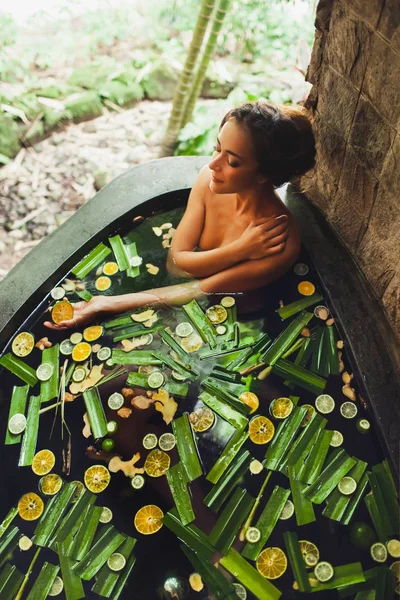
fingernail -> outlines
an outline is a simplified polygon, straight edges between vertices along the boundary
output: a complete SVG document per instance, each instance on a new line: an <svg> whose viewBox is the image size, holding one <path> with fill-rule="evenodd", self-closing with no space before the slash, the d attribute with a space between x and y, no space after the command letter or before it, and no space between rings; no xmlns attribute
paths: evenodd
<svg viewBox="0 0 400 600"><path fill-rule="evenodd" d="M286 219L288 218L287 215L281 215L276 217L278 219Z"/></svg>

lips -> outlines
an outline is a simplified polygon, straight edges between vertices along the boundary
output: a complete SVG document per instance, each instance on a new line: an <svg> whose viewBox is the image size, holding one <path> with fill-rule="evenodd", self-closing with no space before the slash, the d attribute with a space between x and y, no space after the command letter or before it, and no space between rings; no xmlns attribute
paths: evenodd
<svg viewBox="0 0 400 600"><path fill-rule="evenodd" d="M219 180L212 175L211 178L213 182L218 183L223 183L223 181Z"/></svg>

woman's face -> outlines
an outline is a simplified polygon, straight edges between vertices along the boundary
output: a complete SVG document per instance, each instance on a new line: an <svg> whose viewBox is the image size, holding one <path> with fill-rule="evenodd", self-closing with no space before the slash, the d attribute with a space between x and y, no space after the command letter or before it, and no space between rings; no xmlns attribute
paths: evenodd
<svg viewBox="0 0 400 600"><path fill-rule="evenodd" d="M242 193L257 185L258 167L258 162L255 156L253 144L250 135L244 127L239 124L235 119L230 119L223 126L219 132L215 149L209 167L211 171L210 191L219 194Z"/></svg>

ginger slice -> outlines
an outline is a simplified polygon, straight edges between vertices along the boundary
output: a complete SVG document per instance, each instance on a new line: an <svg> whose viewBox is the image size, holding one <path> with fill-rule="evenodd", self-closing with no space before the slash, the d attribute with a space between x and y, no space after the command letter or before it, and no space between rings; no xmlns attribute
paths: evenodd
<svg viewBox="0 0 400 600"><path fill-rule="evenodd" d="M139 468L134 466L140 459L140 453L138 452L133 455L132 459L128 461L124 461L118 456L114 456L110 461L108 465L109 471L115 473L121 471L126 475L124 476L132 478L137 474L144 474L144 468Z"/></svg>

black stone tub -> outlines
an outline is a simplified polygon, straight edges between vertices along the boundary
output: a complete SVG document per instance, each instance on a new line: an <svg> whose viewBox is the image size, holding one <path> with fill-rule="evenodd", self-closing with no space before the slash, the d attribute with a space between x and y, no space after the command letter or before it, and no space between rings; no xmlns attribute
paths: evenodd
<svg viewBox="0 0 400 600"><path fill-rule="evenodd" d="M95 423L89 397L63 383L76 366L70 355L79 341L56 356L56 370L63 369L53 394L32 379L42 359L39 347L20 360L28 367L28 375L6 361L17 333L32 332L36 343L46 335L54 348L73 332L53 332L43 328L44 312L56 303L50 293L69 279L78 279L70 271L99 244L105 244L105 253L82 278L84 284L67 290L68 301L80 300L75 292L94 293L105 262L115 262L108 238L121 235L120 242L144 259L135 277L127 277L128 270L110 276L112 286L102 293L123 293L174 283L165 268L169 232L177 225L197 173L207 161L206 157L167 158L133 168L110 183L56 231L29 253L0 284L0 397L2 453L0 520L7 519L0 531L0 598L44 598L57 576L65 580L59 598L200 599L247 597L265 599L301 597L324 598L355 597L372 589L381 600L391 598L396 584L396 550L383 557L379 554L398 533L398 507L394 483L398 483L400 426L399 347L361 274L326 222L304 196L285 189L285 202L300 223L304 247L297 263L308 267L307 273L296 268L266 289L265 308L254 313L244 311L236 318L228 303L212 324L202 312L224 300L213 297L199 307L207 329L198 326L199 349L185 346L175 327L183 321L196 331L196 319L188 308L164 309L146 320L147 332L126 314L119 323L104 322L101 338L89 341L91 354L84 369L84 380L99 362L94 346L110 347L111 360L104 355L103 376L125 367L118 376L97 387L102 423L117 422L116 433ZM314 284L321 299L305 307L308 331L298 331L276 361L268 349L290 323L299 323L299 311L284 321L276 310L300 299L298 284L305 280ZM144 462L154 449L142 441L148 432L157 436L174 432L178 446L164 451L182 487L174 491L174 475L156 477ZM53 495L43 493L44 480L31 469L32 454L49 448L56 463L50 473L62 477L62 489ZM143 506L157 506L164 514L163 526L152 536L135 529L134 517ZM88 469L96 464L111 470L110 480L102 492L78 491ZM288 565L280 577L262 577L264 548L280 548ZM14 412L28 416L27 428L20 435L9 433L10 404L16 388L25 399ZM274 436L266 444L257 444L247 430L258 414L273 424ZM313 349L304 367L318 379L306 388L287 374L287 365L301 364L301 353ZM317 474L310 476L311 450L321 442L310 432L333 431ZM253 544L239 539L266 477L270 477L250 524L260 530L262 540ZM164 394L145 382L155 372L161 373L159 385L177 400L168 420ZM122 360L121 339L139 340L139 332L148 344L131 349L137 362ZM190 429L203 406L209 407L214 424L202 432ZM323 583L314 575L313 559L333 565L333 576ZM296 540L308 540L317 546L320 554L304 560ZM141 457L124 472L111 468L113 456L127 461L139 452ZM21 497L33 493L32 521L22 519ZM326 394L335 405L321 414L313 409L317 397ZM325 321L311 314L319 303L329 309L329 337ZM348 496L336 487L346 475L356 487ZM122 392L123 413L109 405L110 394ZM106 560L112 555L123 555L121 570L111 571ZM252 415L243 400L247 391L260 402ZM96 436L82 436L86 411ZM273 400L287 398L282 404L285 415L273 410ZM342 367L337 359L336 346L343 339ZM272 452L274 441L285 438L285 448ZM343 394L343 370L353 378ZM189 575L200 573L204 587L195 592L197 580ZM189 446L198 452L192 464L185 453ZM293 499L295 512L285 520L282 508L290 512ZM331 347L331 364L326 364L324 351ZM113 513L101 515L100 507L108 507ZM317 485L331 486L324 495ZM359 421L371 424L367 432ZM156 275L148 265L159 267Z"/></svg>

